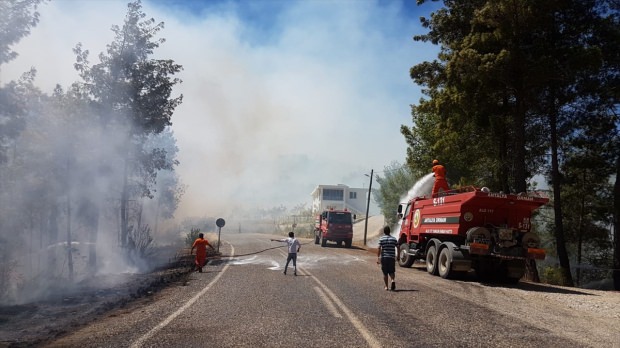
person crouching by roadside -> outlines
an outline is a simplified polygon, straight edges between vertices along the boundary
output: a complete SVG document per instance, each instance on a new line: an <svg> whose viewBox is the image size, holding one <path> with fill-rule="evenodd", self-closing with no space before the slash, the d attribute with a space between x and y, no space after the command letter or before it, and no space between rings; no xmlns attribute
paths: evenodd
<svg viewBox="0 0 620 348"><path fill-rule="evenodd" d="M290 237L283 239L271 239L271 241L283 242L287 243L288 247L288 254L286 264L284 268L284 275L286 275L288 266L290 261L292 260L294 269L294 275L297 276L296 268L296 264L297 254L300 250L301 243L294 237L294 232L289 232L288 235Z"/></svg>
<svg viewBox="0 0 620 348"><path fill-rule="evenodd" d="M394 291L396 289L395 278L395 266L396 258L400 251L397 239L391 235L391 230L389 226L384 226L384 235L380 237L378 250L377 254L378 258L377 264L381 264L381 268L383 275L385 290L390 290ZM391 283L390 288L388 288L388 274L391 279Z"/></svg>
<svg viewBox="0 0 620 348"><path fill-rule="evenodd" d="M214 248L210 244L207 239L204 239L204 233L199 233L198 237L193 243L192 247L190 251L190 255L193 254L193 250L196 249L195 264L198 272L202 272L202 269L206 263L206 254L207 256L206 247L208 246L212 249Z"/></svg>

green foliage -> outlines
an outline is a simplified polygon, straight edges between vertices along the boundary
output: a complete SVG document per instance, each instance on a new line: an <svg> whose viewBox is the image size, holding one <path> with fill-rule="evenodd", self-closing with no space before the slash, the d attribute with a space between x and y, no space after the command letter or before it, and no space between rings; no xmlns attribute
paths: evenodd
<svg viewBox="0 0 620 348"><path fill-rule="evenodd" d="M445 2L445 7L433 13L430 19L420 20L428 32L413 39L440 45L441 50L436 60L415 65L410 72L411 78L426 89L422 91L429 98L412 107L413 127L400 126L408 145L407 164L415 174L424 172L433 157L437 157L448 167L448 181L481 185L507 192L521 192L526 190L528 180L537 174L548 174L556 195L555 207L554 236L563 275L570 277L564 225L569 226L568 236L575 233L571 229L580 225L580 231L598 231L595 227L609 220L597 207L600 197L581 191L574 198L582 197L592 203L581 213L562 191L573 171L571 167L578 163L588 163L600 177L593 181L601 183L609 180L618 152L618 131L620 124L616 115L618 100L620 29L617 4L604 1L560 1L459 0ZM562 210L565 198L570 217L579 217L579 222L562 223L568 217Z"/></svg>
<svg viewBox="0 0 620 348"><path fill-rule="evenodd" d="M385 218L386 224L393 225L398 221L396 214L398 206L406 196L408 191L412 188L418 178L406 167L394 161L392 164L384 168L384 176L377 175L376 179L381 188L373 190L373 196L382 213Z"/></svg>
<svg viewBox="0 0 620 348"><path fill-rule="evenodd" d="M558 267L547 267L545 268L544 268L540 278L543 283L546 283L556 285L564 285L562 269Z"/></svg>
<svg viewBox="0 0 620 348"><path fill-rule="evenodd" d="M185 243L188 247L191 247L196 239L197 239L199 234L201 230L198 228L192 228L189 233L186 234Z"/></svg>
<svg viewBox="0 0 620 348"><path fill-rule="evenodd" d="M36 70L32 69L27 73L23 74L19 81L12 81L0 88L0 115L2 115L2 127L0 127L0 164L3 164L7 159L8 144L14 142L26 127L28 108L25 106L28 105L29 99L32 95L37 94L33 85L33 81L36 74Z"/></svg>
<svg viewBox="0 0 620 348"><path fill-rule="evenodd" d="M177 149L170 127L172 114L183 98L171 96L172 88L181 81L173 77L182 68L171 60L150 58L163 39L154 38L164 26L145 18L139 2L130 3L123 27L114 27L115 38L97 64L90 65L87 52L79 43L76 49L76 67L82 80L71 85L66 91L58 85L50 96L34 87L35 69L28 71L18 80L2 84L0 88L0 198L0 240L11 241L11 253L2 253L0 272L0 294L6 285L4 275L11 265L32 263L34 243L40 248L57 245L60 239L88 243L88 266L97 266L96 245L98 231L121 231L123 245L131 256L143 257L151 250L154 238L148 223L153 216L172 217L183 191L175 172ZM0 1L0 66L17 56L11 49L38 21L37 6L46 0L21 0L17 1ZM24 273L25 283L34 285L40 272L54 274L60 266L69 279L77 279L81 270L78 265L82 260L69 250L58 262L39 263ZM157 198L157 204L147 207L150 198ZM37 241L25 240L36 233Z"/></svg>
<svg viewBox="0 0 620 348"><path fill-rule="evenodd" d="M178 165L177 157L178 149L176 145L176 140L172 131L170 128L166 128L164 131L158 134L152 134L145 145L146 148L151 151L162 150L165 157L163 161L162 169L157 171L155 180L156 184L155 195L155 203L153 209L156 220L160 218L169 219L173 217L181 198L185 191L185 187L180 182L178 174L174 170L174 166Z"/></svg>
<svg viewBox="0 0 620 348"><path fill-rule="evenodd" d="M105 127L116 128L122 138L118 153L118 160L125 168L123 175L123 186L120 190L121 244L126 247L130 216L129 201L153 197L152 191L156 184L158 173L163 170L170 171L178 164L173 154L168 152L163 148L148 146L154 144L148 140L155 134L160 134L171 125L171 118L175 108L182 102L182 96L171 98L172 88L181 81L173 76L183 68L170 59L152 59L153 52L165 40L154 38L163 27L163 23L155 23L154 19L146 19L139 0L128 4L128 9L123 26L112 26L115 36L114 41L107 46L107 52L99 55L100 63L91 66L88 60L89 53L79 43L74 50L76 57L75 66L84 82L78 87L88 96L99 111L100 121ZM161 202L175 206L175 200L182 191L177 188L172 188L168 193L169 200ZM174 176L170 176L170 184L175 185ZM168 150L173 149L173 144L168 144Z"/></svg>
<svg viewBox="0 0 620 348"><path fill-rule="evenodd" d="M612 277L611 264L612 266L612 250L610 242L608 238L606 245L600 245L596 242L592 243L585 243L583 247L583 254L584 256L581 263L577 263L576 277L576 281L579 286L586 286L591 283L595 283L600 280L609 279Z"/></svg>
<svg viewBox="0 0 620 348"><path fill-rule="evenodd" d="M13 46L30 33L30 29L36 26L39 21L39 13L36 11L39 5L44 0L21 0L19 1L0 1L0 65L8 62L17 57L17 53L11 50L12 45Z"/></svg>

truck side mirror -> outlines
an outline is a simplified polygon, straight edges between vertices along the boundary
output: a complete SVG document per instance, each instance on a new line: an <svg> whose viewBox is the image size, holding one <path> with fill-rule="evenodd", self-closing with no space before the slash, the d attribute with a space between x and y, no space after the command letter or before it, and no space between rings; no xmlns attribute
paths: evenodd
<svg viewBox="0 0 620 348"><path fill-rule="evenodd" d="M398 205L397 212L399 215L402 215L402 207L403 209L402 205Z"/></svg>
<svg viewBox="0 0 620 348"><path fill-rule="evenodd" d="M398 219L402 219L403 218L403 214L401 213L397 213L397 215Z"/></svg>
<svg viewBox="0 0 620 348"><path fill-rule="evenodd" d="M356 220L356 214L353 215L353 220Z"/></svg>

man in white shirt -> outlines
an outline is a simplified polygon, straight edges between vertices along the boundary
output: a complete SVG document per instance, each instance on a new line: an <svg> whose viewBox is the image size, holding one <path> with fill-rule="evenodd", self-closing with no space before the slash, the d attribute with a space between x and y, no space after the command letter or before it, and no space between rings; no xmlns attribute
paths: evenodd
<svg viewBox="0 0 620 348"><path fill-rule="evenodd" d="M294 275L297 276L296 269L296 265L297 253L299 252L301 244L294 236L294 232L289 232L289 237L284 239L271 239L271 241L285 242L288 246L288 254L286 263L283 274L286 275L288 266L290 261L292 260L294 269Z"/></svg>

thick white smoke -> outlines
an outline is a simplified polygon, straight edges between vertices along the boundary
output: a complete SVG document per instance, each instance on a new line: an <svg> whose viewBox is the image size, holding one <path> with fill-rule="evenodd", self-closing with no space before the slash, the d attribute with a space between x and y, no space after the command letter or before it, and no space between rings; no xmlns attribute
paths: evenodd
<svg viewBox="0 0 620 348"><path fill-rule="evenodd" d="M433 173L429 173L416 182L406 195L401 198L401 203L405 203L412 199L416 197L427 196L431 194L434 181ZM392 235L398 238L400 233L401 221L400 219L392 229Z"/></svg>
<svg viewBox="0 0 620 348"><path fill-rule="evenodd" d="M434 181L433 173L429 173L416 182L412 188L408 191L407 195L401 198L401 202L407 202L415 197L419 197L431 194L432 188Z"/></svg>

